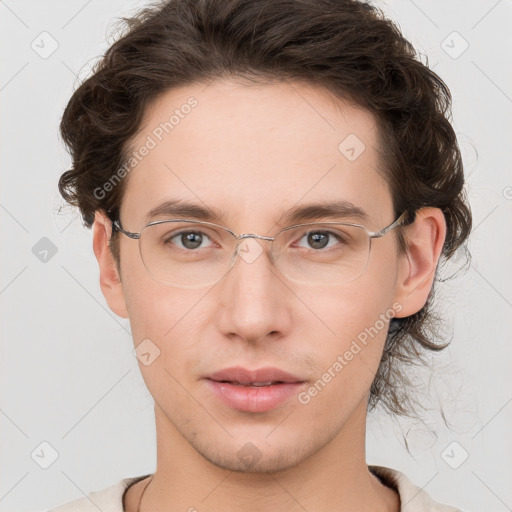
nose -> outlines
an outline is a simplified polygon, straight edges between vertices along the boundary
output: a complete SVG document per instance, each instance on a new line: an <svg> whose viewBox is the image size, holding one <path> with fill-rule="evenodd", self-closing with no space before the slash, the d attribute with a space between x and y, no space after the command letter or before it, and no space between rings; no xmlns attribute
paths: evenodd
<svg viewBox="0 0 512 512"><path fill-rule="evenodd" d="M285 281L273 264L270 254L270 243L266 240L257 240L253 237L240 240L238 255L233 266L217 287L219 313L216 317L217 321L217 326L223 334L229 337L241 339L250 342L256 342L260 340L276 339L285 335L289 332L292 323L291 318L292 293L286 285Z"/></svg>

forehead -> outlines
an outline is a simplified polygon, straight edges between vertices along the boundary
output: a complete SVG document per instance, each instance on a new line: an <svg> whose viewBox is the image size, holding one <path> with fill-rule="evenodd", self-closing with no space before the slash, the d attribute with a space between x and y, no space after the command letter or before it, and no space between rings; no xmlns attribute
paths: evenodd
<svg viewBox="0 0 512 512"><path fill-rule="evenodd" d="M223 220L236 228L235 222L243 221L246 227L278 220L287 210L305 202L330 202L340 200L352 203L368 212L370 220L377 223L392 216L391 197L382 173L382 166L377 151L377 124L371 113L332 96L327 90L303 83L281 82L263 85L224 79L207 84L193 84L166 92L147 110L140 131L131 143L127 156L133 155L121 211L124 219L140 225L148 212L167 200L181 199L201 204L223 213Z"/></svg>

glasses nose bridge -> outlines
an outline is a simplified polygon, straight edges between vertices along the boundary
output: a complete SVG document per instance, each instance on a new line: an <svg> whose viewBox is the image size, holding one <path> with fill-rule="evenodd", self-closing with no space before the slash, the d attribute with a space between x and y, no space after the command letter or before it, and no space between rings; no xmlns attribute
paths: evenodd
<svg viewBox="0 0 512 512"><path fill-rule="evenodd" d="M238 251L237 250L240 244L243 240L252 238L253 239L257 239L266 240L271 242L271 249L273 249L273 243L275 239L275 237L271 237L260 235L253 233L246 233L244 234L236 235L235 238L236 242L235 251L235 255Z"/></svg>
<svg viewBox="0 0 512 512"><path fill-rule="evenodd" d="M234 236L236 243L234 252L233 256L235 260L238 256L238 252L239 247L243 240L250 239L257 239L266 240L271 242L271 246L270 248L272 253L274 248L273 245L275 237L264 236L253 233L243 233L245 234L236 235Z"/></svg>
<svg viewBox="0 0 512 512"><path fill-rule="evenodd" d="M245 233L247 234L242 234L238 235L235 237L237 241L248 238L256 238L264 240L273 241L275 240L275 237L271 237L250 233Z"/></svg>

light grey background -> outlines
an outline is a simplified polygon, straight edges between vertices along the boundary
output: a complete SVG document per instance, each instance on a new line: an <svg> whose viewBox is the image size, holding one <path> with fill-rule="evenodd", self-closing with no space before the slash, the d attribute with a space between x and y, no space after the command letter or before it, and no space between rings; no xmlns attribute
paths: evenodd
<svg viewBox="0 0 512 512"><path fill-rule="evenodd" d="M79 77L84 77L94 60L112 43L113 19L131 14L147 2L122 0L106 2L79 0L68 1L0 0L1 73L0 80L1 122L1 178L0 201L1 263L0 279L1 377L0 427L1 451L0 511L16 512L45 510L115 483L121 478L154 472L156 452L152 402L140 375L127 322L110 313L99 290L97 265L93 255L90 232L82 227L78 214L68 207L59 213L58 178L71 162L58 136L58 122ZM512 1L390 0L378 3L401 27L405 34L429 60L429 64L446 82L454 95L454 123L463 153L474 220L470 246L474 263L466 273L439 288L439 308L447 317L447 332L453 333L453 343L433 361L435 373L419 372L417 386L425 391L431 411L422 422L389 420L381 412L369 418L367 461L401 470L436 499L470 511L512 511L512 442L511 329L512 193L511 152L512 77L510 58L512 47ZM451 428L445 427L436 404L442 401ZM59 457L45 470L41 466L51 463L54 449Z"/></svg>

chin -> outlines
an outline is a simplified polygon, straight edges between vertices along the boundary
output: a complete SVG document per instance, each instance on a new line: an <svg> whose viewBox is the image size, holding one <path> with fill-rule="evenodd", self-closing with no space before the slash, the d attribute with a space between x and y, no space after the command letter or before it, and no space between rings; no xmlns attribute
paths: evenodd
<svg viewBox="0 0 512 512"><path fill-rule="evenodd" d="M285 446L277 436L273 445L264 437L243 442L233 439L231 445L213 445L211 441L203 444L196 437L193 441L189 440L196 451L212 464L223 469L240 473L270 473L286 471L298 465L318 450L320 446L315 446L310 442L305 441L297 436L296 443L290 442L290 437Z"/></svg>

